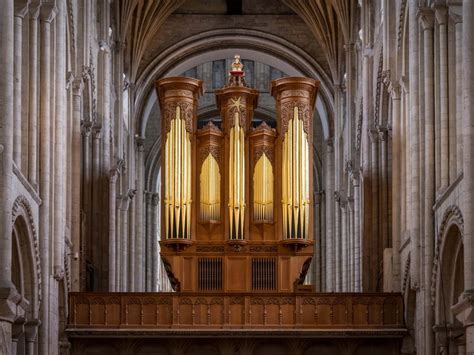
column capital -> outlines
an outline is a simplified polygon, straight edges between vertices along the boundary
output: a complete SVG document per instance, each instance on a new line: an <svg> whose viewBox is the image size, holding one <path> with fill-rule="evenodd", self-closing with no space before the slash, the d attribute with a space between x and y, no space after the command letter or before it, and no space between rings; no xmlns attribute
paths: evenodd
<svg viewBox="0 0 474 355"><path fill-rule="evenodd" d="M369 129L369 135L371 143L376 143L378 141L379 137L379 130L376 128L371 128L373 129Z"/></svg>
<svg viewBox="0 0 474 355"><path fill-rule="evenodd" d="M333 152L334 150L334 142L332 137L331 137L326 140L327 147L327 151L329 152Z"/></svg>
<svg viewBox="0 0 474 355"><path fill-rule="evenodd" d="M158 205L160 200L159 198L159 194L155 192L151 196L151 201L153 206L157 206Z"/></svg>
<svg viewBox="0 0 474 355"><path fill-rule="evenodd" d="M392 100L400 100L400 96L401 88L399 84L395 82L392 81L389 86L388 89L389 92L391 96Z"/></svg>
<svg viewBox="0 0 474 355"><path fill-rule="evenodd" d="M450 6L449 9L449 15L455 24L459 24L462 23L462 6Z"/></svg>
<svg viewBox="0 0 474 355"><path fill-rule="evenodd" d="M427 7L423 7L418 9L417 16L419 20L423 30L433 30L434 26L434 12L432 8Z"/></svg>
<svg viewBox="0 0 474 355"><path fill-rule="evenodd" d="M445 25L447 24L448 16L448 9L446 6L442 5L437 5L433 8L435 9L435 14L436 20L439 25Z"/></svg>
<svg viewBox="0 0 474 355"><path fill-rule="evenodd" d="M90 135L92 128L92 124L89 122L84 122L81 126L81 132L82 136L88 138Z"/></svg>
<svg viewBox="0 0 474 355"><path fill-rule="evenodd" d="M77 78L73 76L72 77L72 84L73 93L75 96L82 95L82 94L84 87L84 83L82 77Z"/></svg>
<svg viewBox="0 0 474 355"><path fill-rule="evenodd" d="M23 18L29 11L29 0L22 0L18 1L15 1L14 4L14 16L17 17Z"/></svg>
<svg viewBox="0 0 474 355"><path fill-rule="evenodd" d="M135 141L137 148L139 152L143 152L144 151L144 147L145 137L139 136L137 133L135 136Z"/></svg>
<svg viewBox="0 0 474 355"><path fill-rule="evenodd" d="M39 0L37 0L32 2L31 2L28 7L29 14L30 20L35 20L35 22L38 18L39 17L41 4Z"/></svg>
<svg viewBox="0 0 474 355"><path fill-rule="evenodd" d="M107 53L110 53L111 49L108 42L105 40L100 40L98 44L99 46L100 51Z"/></svg>
<svg viewBox="0 0 474 355"><path fill-rule="evenodd" d="M101 137L102 128L101 124L94 124L92 127L92 132L93 138L94 140L102 138Z"/></svg>
<svg viewBox="0 0 474 355"><path fill-rule="evenodd" d="M54 19L58 11L57 12L57 7L55 3L55 1L47 1L49 2L45 2L41 5L40 10L39 16L41 21L44 22L51 23Z"/></svg>
<svg viewBox="0 0 474 355"><path fill-rule="evenodd" d="M470 326L474 325L474 290L470 290L463 293L459 298L458 304L452 305L451 310L458 320L465 326Z"/></svg>

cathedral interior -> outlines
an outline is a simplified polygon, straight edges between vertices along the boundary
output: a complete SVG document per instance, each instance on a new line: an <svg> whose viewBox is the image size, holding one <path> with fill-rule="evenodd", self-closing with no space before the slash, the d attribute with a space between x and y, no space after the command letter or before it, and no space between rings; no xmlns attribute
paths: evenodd
<svg viewBox="0 0 474 355"><path fill-rule="evenodd" d="M474 0L2 0L0 14L0 355L221 355L372 355L387 354L474 355Z"/></svg>

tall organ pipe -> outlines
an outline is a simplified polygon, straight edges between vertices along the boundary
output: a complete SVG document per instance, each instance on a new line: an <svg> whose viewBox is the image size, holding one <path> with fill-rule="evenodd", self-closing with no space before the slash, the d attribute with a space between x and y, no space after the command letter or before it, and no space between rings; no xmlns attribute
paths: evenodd
<svg viewBox="0 0 474 355"><path fill-rule="evenodd" d="M312 144L313 140L312 131L312 123L313 111L319 82L312 79L291 77L272 81L272 94L276 100L278 117L277 118L277 127L278 135L277 146L279 146L281 177L281 232L284 240L295 241L312 240L312 219L313 215L311 193L313 189L312 174Z"/></svg>
<svg viewBox="0 0 474 355"><path fill-rule="evenodd" d="M192 159L196 118L197 99L202 90L202 81L190 78L176 77L178 78L167 78L157 81L157 88L163 120L162 131L164 141L162 149L164 158L162 162L162 191L164 198L162 211L164 217L163 234L166 240L180 240L185 241L191 239L192 198Z"/></svg>

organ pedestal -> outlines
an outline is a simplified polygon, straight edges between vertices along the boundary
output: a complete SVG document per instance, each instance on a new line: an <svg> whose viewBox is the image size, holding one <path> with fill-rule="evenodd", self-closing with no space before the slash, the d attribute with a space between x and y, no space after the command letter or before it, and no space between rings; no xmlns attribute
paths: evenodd
<svg viewBox="0 0 474 355"><path fill-rule="evenodd" d="M156 83L163 118L162 145L162 259L175 290L195 292L278 292L309 291L311 287L302 285L310 265L313 251L313 185L312 120L318 82L307 78L284 78L272 82L272 95L276 98L277 128L270 127L266 122L256 125L252 119L258 100L258 90L247 87L240 58L236 56L226 86L216 91L216 101L222 117L221 123L209 123L197 131L196 106L201 89L201 81L188 78L165 78Z"/></svg>

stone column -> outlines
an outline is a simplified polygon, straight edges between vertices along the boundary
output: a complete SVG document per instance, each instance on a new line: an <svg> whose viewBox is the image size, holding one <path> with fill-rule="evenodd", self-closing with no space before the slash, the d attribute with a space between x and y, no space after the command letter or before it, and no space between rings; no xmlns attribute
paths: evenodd
<svg viewBox="0 0 474 355"><path fill-rule="evenodd" d="M341 281L342 283L341 274L341 268L342 264L341 259L341 218L340 220L341 212L340 201L341 197L339 192L335 191L334 195L335 203L335 217L334 222L335 228L334 243L335 274L335 287L334 292L342 292Z"/></svg>
<svg viewBox="0 0 474 355"><path fill-rule="evenodd" d="M345 199L340 201L341 211L341 247L340 245L341 253L341 259L342 264L341 273L342 282L341 289L342 292L348 292L348 247L349 249L348 242L348 235L347 231L348 217L348 211L347 200Z"/></svg>
<svg viewBox="0 0 474 355"><path fill-rule="evenodd" d="M144 137L136 137L136 173L137 189L136 208L135 251L136 251L135 258L135 264L136 276L135 287L137 291L145 291L145 283L144 277L145 271L143 265L146 257L144 245L146 237L143 226L144 226Z"/></svg>
<svg viewBox="0 0 474 355"><path fill-rule="evenodd" d="M389 227L388 202L388 184L389 186L388 159L389 159L387 146L388 134L387 127L378 127L379 140L380 144L380 154L381 158L380 165L380 196L381 206L379 210L380 214L380 221L379 221L381 229L380 237L382 242L382 255L385 248L387 248L390 246L388 225Z"/></svg>
<svg viewBox="0 0 474 355"><path fill-rule="evenodd" d="M22 86L23 82L22 77L22 63L23 39L22 33L23 19L28 10L27 3L18 2L15 7L14 26L14 117L13 121L14 127L14 142L13 159L18 168L21 169L22 143Z"/></svg>
<svg viewBox="0 0 474 355"><path fill-rule="evenodd" d="M401 243L401 192L401 133L400 96L400 89L398 85L392 83L390 89L392 105L392 191L392 270L392 290L396 292L401 292L400 267L400 255L399 251Z"/></svg>
<svg viewBox="0 0 474 355"><path fill-rule="evenodd" d="M49 354L49 304L51 265L50 254L50 234L51 230L50 219L51 197L50 199L51 183L51 115L51 55L52 51L51 40L51 24L56 14L56 9L49 3L41 6L40 12L41 42L40 75L41 79L40 102L40 164L39 175L40 195L42 202L40 209L39 220L40 252L42 271L42 285L43 295L41 309L41 319L45 326L40 328L39 345L40 353L45 354Z"/></svg>
<svg viewBox="0 0 474 355"><path fill-rule="evenodd" d="M120 261L121 268L120 291L125 292L129 290L127 280L127 275L129 268L128 264L129 257L128 252L129 254L128 235L129 237L128 224L128 212L130 201L130 197L128 193L124 196L123 195L120 207L121 221L121 231L120 235L121 239L120 254Z"/></svg>
<svg viewBox="0 0 474 355"><path fill-rule="evenodd" d="M327 154L326 161L326 192L325 196L326 216L326 290L324 291L331 292L335 291L334 274L334 264L335 260L334 255L334 174L334 155L333 142L329 139L327 142L326 150Z"/></svg>
<svg viewBox="0 0 474 355"><path fill-rule="evenodd" d="M28 178L33 187L37 188L37 174L38 170L37 166L39 149L38 148L38 20L40 7L38 6L30 8L29 41L29 112L28 135L29 139L28 154Z"/></svg>
<svg viewBox="0 0 474 355"><path fill-rule="evenodd" d="M55 87L56 91L55 101L56 105L55 114L55 142L54 153L55 157L54 172L54 240L55 244L54 253L54 274L58 279L62 279L64 272L64 252L65 236L66 232L65 228L66 204L66 185L67 167L66 155L68 142L67 135L67 101L66 78L66 56L60 53L67 53L66 44L66 26L67 12L65 0L57 1L58 7L58 14L56 18L56 46L55 75L56 83Z"/></svg>
<svg viewBox="0 0 474 355"><path fill-rule="evenodd" d="M145 290L148 292L152 291L153 263L152 259L153 257L153 245L152 243L153 237L152 233L153 231L152 200L152 193L147 191L145 194L145 223L146 229L145 234L146 238L145 249L146 253L145 268L145 280L146 284Z"/></svg>
<svg viewBox="0 0 474 355"><path fill-rule="evenodd" d="M95 124L92 128L92 134L91 157L90 162L91 166L90 171L90 182L91 204L89 220L91 224L89 230L91 234L90 257L93 264L96 270L96 285L98 288L93 289L97 291L106 289L102 287L103 282L101 279L103 265L102 261L105 251L102 247L104 238L103 217L102 205L101 204L104 187L101 183L101 151L102 153L101 144L102 130L100 124Z"/></svg>
<svg viewBox="0 0 474 355"><path fill-rule="evenodd" d="M463 100L462 96L463 74L463 70L462 66L463 62L462 53L463 49L462 29L463 28L461 10L460 6L455 12L455 8L451 6L450 9L450 15L455 23L455 29L456 47L455 51L456 65L456 85L455 89L456 95L456 137L457 175L461 175L463 168L463 149L462 138L464 129L463 124Z"/></svg>
<svg viewBox="0 0 474 355"><path fill-rule="evenodd" d="M138 238L136 234L136 228L139 221L136 217L136 209L137 198L135 198L135 191L129 193L130 199L129 207L128 212L128 230L125 229L127 235L128 235L129 246L128 259L129 270L128 275L128 292L142 292L141 284L139 275L141 271L140 264L141 266L141 260L137 252L137 247L139 243Z"/></svg>
<svg viewBox="0 0 474 355"><path fill-rule="evenodd" d="M160 227L158 222L160 217L159 214L159 203L160 201L158 193L153 193L151 200L152 207L151 211L152 219L152 228L150 242L151 240L152 256L152 291L158 291L158 283L159 271L161 260L159 253L159 239Z"/></svg>
<svg viewBox="0 0 474 355"><path fill-rule="evenodd" d="M362 257L361 252L362 248L362 242L360 230L360 184L358 175L354 176L353 177L352 181L354 189L354 270L354 282L355 280L354 288L354 292L362 292L362 275L361 271L362 265Z"/></svg>
<svg viewBox="0 0 474 355"><path fill-rule="evenodd" d="M84 122L81 127L82 143L82 191L81 226L81 233L82 239L81 239L82 261L81 259L82 267L82 273L81 278L85 281L87 273L86 264L88 262L94 263L91 257L92 251L92 247L94 242L91 230L91 200L92 196L91 191L91 159L90 136L92 127L90 122ZM83 285L87 285L84 281Z"/></svg>
<svg viewBox="0 0 474 355"><path fill-rule="evenodd" d="M116 267L117 261L116 240L117 242L116 225L116 184L118 176L118 168L110 170L109 181L109 261L109 274L108 279L109 283L108 290L110 292L114 292L118 291L116 283L116 276L117 272Z"/></svg>
<svg viewBox="0 0 474 355"><path fill-rule="evenodd" d="M462 320L466 330L466 354L474 353L474 244L474 220L472 217L474 214L474 109L474 1L463 1L463 40L462 44L463 52L463 112L463 133L463 167L464 175L462 187L462 203L464 219L464 236L463 240L464 248L464 281L465 293L463 298L466 305L465 317Z"/></svg>
<svg viewBox="0 0 474 355"><path fill-rule="evenodd" d="M81 152L81 130L80 123L82 116L82 94L84 86L81 78L73 80L73 95L72 102L73 110L72 127L71 158L72 162L71 183L71 236L73 255L71 270L72 286L73 291L80 291L81 284L80 280L81 266L79 258L81 239Z"/></svg>
<svg viewBox="0 0 474 355"><path fill-rule="evenodd" d="M369 243L365 250L369 250L370 266L369 278L370 292L376 292L377 290L378 282L381 262L381 258L383 254L382 241L380 240L379 225L379 185L379 160L378 156L379 152L378 141L379 138L377 130L371 129L369 134L370 140L370 187L371 208L370 231L371 231Z"/></svg>
<svg viewBox="0 0 474 355"><path fill-rule="evenodd" d="M441 132L440 136L441 140L441 157L440 161L441 167L441 189L446 188L449 184L450 179L449 174L449 142L448 91L448 64L447 41L447 7L436 7L435 13L436 19L439 25L439 59L440 81L440 112Z"/></svg>
<svg viewBox="0 0 474 355"><path fill-rule="evenodd" d="M419 281L420 261L418 249L420 244L420 238L419 234L420 228L420 204L419 193L420 189L419 164L420 157L419 148L419 119L418 115L419 97L418 93L419 87L419 75L418 71L419 49L419 26L417 16L418 4L418 0L409 0L409 32L410 36L409 41L409 96L408 131L409 141L407 155L409 162L409 167L407 185L407 190L408 199L407 204L408 208L407 215L407 222L412 244L411 263L411 275L413 283L415 287L419 285Z"/></svg>
<svg viewBox="0 0 474 355"><path fill-rule="evenodd" d="M11 207L13 203L13 174L12 170L13 154L13 114L14 110L13 103L14 81L14 28L13 21L14 9L12 0L7 0L2 3L2 9L0 13L0 124L0 223L0 288L9 288L13 286L11 282L12 226L12 214ZM0 336L4 326L11 332L11 325L0 322ZM5 301L1 296L1 302Z"/></svg>
<svg viewBox="0 0 474 355"><path fill-rule="evenodd" d="M435 234L434 225L433 207L435 200L435 153L434 148L435 144L434 117L434 51L433 47L434 41L433 37L434 21L433 11L428 8L420 10L419 15L423 31L424 41L424 51L423 55L424 67L424 89L425 93L424 104L425 140L424 138L425 166L424 193L425 200L424 205L424 263L423 268L425 284L423 288L424 296L424 325L426 329L425 334L425 345L426 353L434 353L434 340L432 328L433 324L433 313L431 307L431 274L433 262L434 238Z"/></svg>
<svg viewBox="0 0 474 355"><path fill-rule="evenodd" d="M35 345L37 338L38 330L38 326L42 323L38 320L31 320L33 321L28 321L25 325L25 330L26 350L25 355L35 355Z"/></svg>

